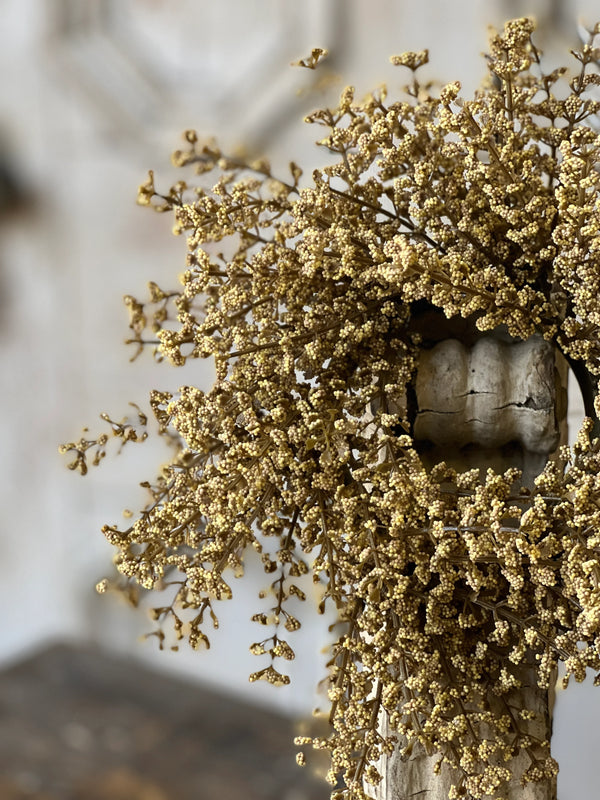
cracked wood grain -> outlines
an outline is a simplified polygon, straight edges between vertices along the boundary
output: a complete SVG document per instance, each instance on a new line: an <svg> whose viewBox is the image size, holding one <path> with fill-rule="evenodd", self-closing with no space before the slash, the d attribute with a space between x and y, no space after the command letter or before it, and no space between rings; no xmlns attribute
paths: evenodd
<svg viewBox="0 0 600 800"><path fill-rule="evenodd" d="M555 412L556 398L553 347L539 336L523 342L505 343L490 336L481 338L471 349L454 339L445 340L421 353L415 387L417 404L414 426L414 438L441 446L463 447L472 444L487 448L497 448L515 441L530 452L548 454L554 451L558 443L559 433Z"/></svg>
<svg viewBox="0 0 600 800"><path fill-rule="evenodd" d="M417 406L412 428L415 438L427 444L426 462L445 460L460 469L493 467L497 472L516 465L523 471L522 485L530 485L566 436L566 366L549 343L537 336L523 342L512 342L486 335L468 348L456 339L443 340L421 353L415 387ZM415 747L409 757L401 755L403 742L399 741L395 753L379 762L382 783L368 791L375 800L447 800L457 776L445 764L436 776L432 769L439 758ZM541 690L532 679L531 665L523 664L522 687L517 693L520 706L533 710L539 715L539 736L547 739L551 736L553 691ZM556 800L555 780L523 786L516 777L505 789L506 800ZM526 754L517 758L515 773L520 773L528 766ZM387 717L381 717L380 732L385 736L390 734Z"/></svg>

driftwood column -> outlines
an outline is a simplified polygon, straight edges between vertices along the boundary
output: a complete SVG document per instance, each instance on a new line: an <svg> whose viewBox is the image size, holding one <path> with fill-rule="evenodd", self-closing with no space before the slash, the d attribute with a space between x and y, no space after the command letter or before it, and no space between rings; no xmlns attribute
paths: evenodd
<svg viewBox="0 0 600 800"><path fill-rule="evenodd" d="M485 336L468 336L464 342L456 338L441 339L422 351L415 385L414 436L423 443L423 459L432 464L443 460L459 470L479 468L483 475L489 466L499 472L515 466L522 470L521 486L531 486L549 458L566 439L566 364L554 348L540 337L517 343L501 332ZM437 776L433 768L440 755L414 750L409 757L401 756L402 741L394 755L381 761L378 767L383 778L377 789L369 789L376 800L447 800L456 775L444 766ZM540 721L536 735L543 739L551 739L552 692L540 689L536 682L535 663L533 659L520 667L521 690L515 690L512 701L521 708L536 712ZM522 786L517 776L504 791L508 800L556 800L556 784L554 780ZM516 775L527 769L526 756L522 753L514 763ZM381 722L383 735L388 734L386 719Z"/></svg>

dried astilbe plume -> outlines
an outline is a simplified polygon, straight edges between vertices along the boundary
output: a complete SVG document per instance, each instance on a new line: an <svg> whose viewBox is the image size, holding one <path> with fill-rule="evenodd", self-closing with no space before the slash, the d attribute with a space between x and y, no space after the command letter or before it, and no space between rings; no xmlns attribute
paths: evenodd
<svg viewBox="0 0 600 800"><path fill-rule="evenodd" d="M209 392L187 385L174 394L154 391L150 402L162 435L173 438L176 454L148 489L152 499L127 529L106 525L104 532L117 551L116 567L129 583L149 589L173 586L172 601L154 612L196 647L208 641L204 623L215 617L216 601L230 598L248 548L258 552L272 580L273 609L253 617L266 630L251 650L271 660L250 679L288 683L280 664L295 656L287 636L301 625L288 609L289 598L304 598L296 579L309 571L324 588L323 607L334 604L342 623L331 653L329 736L297 742L329 751L336 800L366 797L364 785L380 780L375 764L396 742L378 732L382 714L410 748L422 746L456 769L455 797L500 797L514 757L525 750L531 759L522 781L539 781L557 772L547 742L534 738L530 710L516 707L512 699L523 665L534 664L540 688L550 685L558 661L579 682L590 668L600 672L600 444L597 439L597 375L600 369L600 138L593 127L600 104L591 94L600 81L593 38L574 54L576 70L544 72L530 19L511 20L491 41L487 81L471 100L461 99L456 82L437 90L418 79L427 51L394 57L412 76L400 100L389 101L383 88L360 102L346 88L337 107L314 112L307 120L325 129L320 144L337 158L307 180L292 162L289 177L274 177L267 163L233 160L189 133L173 160L190 176L163 195L156 191L152 174L140 190L139 202L175 216L175 232L187 234L189 253L179 289L164 292L153 283L147 303L128 298L134 342L179 366L194 358L214 358L217 378ZM563 448L530 488L519 489L518 470L458 473L443 463L426 469L411 434L412 421L403 399L414 375L419 338L410 321L423 303L476 322L482 332L504 325L516 339L539 333L563 351L581 381L588 415L573 449ZM106 436L65 446L82 472L89 447L102 457ZM123 441L141 437L134 426L110 423Z"/></svg>

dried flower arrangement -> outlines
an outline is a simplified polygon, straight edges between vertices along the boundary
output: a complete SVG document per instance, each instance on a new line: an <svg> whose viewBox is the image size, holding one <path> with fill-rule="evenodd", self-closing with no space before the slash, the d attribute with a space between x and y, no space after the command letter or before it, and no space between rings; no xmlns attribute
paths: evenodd
<svg viewBox="0 0 600 800"><path fill-rule="evenodd" d="M526 750L531 761L521 780L539 781L557 772L548 744L531 734L531 711L513 706L517 667L531 660L541 687L550 685L558 661L579 682L590 667L600 673L600 444L594 437L600 403L596 390L600 361L600 139L593 126L600 104L589 93L600 81L594 36L576 52L573 78L563 68L545 73L529 19L512 20L491 40L487 81L471 101L461 99L457 82L437 90L418 78L428 52L406 53L391 60L412 73L401 100L389 102L383 88L358 103L349 87L336 108L315 111L307 120L327 130L320 142L336 158L307 181L293 162L289 178L274 177L267 162L232 160L188 131L186 148L174 153L174 162L193 176L162 195L156 191L152 175L140 189L139 202L175 216L175 232L187 234L189 251L180 289L165 292L152 282L147 303L128 298L133 342L178 366L194 358L213 358L218 376L209 392L185 385L175 394L153 391L150 402L161 432L177 445L172 460L147 487L152 499L127 529L106 525L103 532L117 550L116 567L129 584L149 589L173 586L173 600L153 613L196 647L208 643L204 622L215 615L216 601L230 598L248 548L258 552L272 581L273 608L254 617L267 635L250 648L271 661L250 677L279 685L290 680L278 665L295 656L286 634L301 626L286 602L305 596L294 580L309 571L324 588L322 607L334 603L343 627L330 656L330 735L297 743L330 751L333 799L367 798L365 784L379 782L376 761L397 745L377 727L382 714L409 749L422 746L456 769L455 797L500 797L515 755ZM532 489L518 488L518 470L460 473L443 463L426 470L413 439L404 397L414 375L419 339L410 320L423 301L447 315L473 319L481 332L503 325L519 340L538 332L563 351L581 382L588 414L575 445L548 463ZM86 472L86 457L100 462L109 436L64 445L75 469ZM108 421L117 439L142 439L137 423ZM204 245L221 241L220 255ZM314 50L309 67L323 54Z"/></svg>

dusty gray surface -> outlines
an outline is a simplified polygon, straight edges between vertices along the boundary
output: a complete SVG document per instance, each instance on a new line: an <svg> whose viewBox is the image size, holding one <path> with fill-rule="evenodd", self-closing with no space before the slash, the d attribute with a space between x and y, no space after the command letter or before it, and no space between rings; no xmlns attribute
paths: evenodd
<svg viewBox="0 0 600 800"><path fill-rule="evenodd" d="M330 795L326 786L295 765L294 726L289 720L180 681L151 672L139 665L95 650L58 645L0 674L0 797L4 800L217 800L324 800Z"/></svg>

